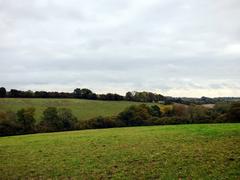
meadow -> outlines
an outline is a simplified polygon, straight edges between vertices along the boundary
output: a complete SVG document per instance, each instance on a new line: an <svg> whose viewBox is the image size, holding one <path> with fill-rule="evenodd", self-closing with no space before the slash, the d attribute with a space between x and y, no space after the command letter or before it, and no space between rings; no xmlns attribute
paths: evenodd
<svg viewBox="0 0 240 180"><path fill-rule="evenodd" d="M157 179L211 179L240 179L240 124L208 124L153 126L104 129L98 130L87 130L40 134L0 137L0 169L1 179L45 179L49 178L56 179Z"/></svg>
<svg viewBox="0 0 240 180"><path fill-rule="evenodd" d="M33 107L36 109L36 120L40 120L43 111L48 107L57 107L61 108L62 107L71 109L74 115L80 120L84 120L96 117L97 116L111 116L116 115L120 112L124 110L126 108L132 105L142 104L140 102L122 101L107 101L95 100L73 99L56 99L38 98L40 99L34 98L0 98L0 111L5 111L10 110L15 112L20 109L22 108ZM158 104L162 110L170 106L166 106ZM146 104L150 104L151 105L155 103L144 103Z"/></svg>

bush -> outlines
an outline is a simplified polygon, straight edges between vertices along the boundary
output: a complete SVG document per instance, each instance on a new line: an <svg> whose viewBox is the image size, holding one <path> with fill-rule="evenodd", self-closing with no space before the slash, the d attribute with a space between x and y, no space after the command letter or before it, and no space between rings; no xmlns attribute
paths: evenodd
<svg viewBox="0 0 240 180"><path fill-rule="evenodd" d="M43 113L42 121L40 123L40 129L44 131L58 131L62 126L62 122L59 121L57 109L56 107L49 107L45 109Z"/></svg>
<svg viewBox="0 0 240 180"><path fill-rule="evenodd" d="M163 116L173 116L173 109L170 107L166 107L164 110Z"/></svg>
<svg viewBox="0 0 240 180"><path fill-rule="evenodd" d="M229 112L231 105L230 103L217 103L214 107L213 109L218 113L222 114L226 114L225 113Z"/></svg>
<svg viewBox="0 0 240 180"><path fill-rule="evenodd" d="M240 122L240 102L236 102L238 103L233 103L230 108L227 114L227 119L228 117L229 121L234 122Z"/></svg>
<svg viewBox="0 0 240 180"><path fill-rule="evenodd" d="M149 112L149 107L144 104L143 104L136 106L137 105L130 106L130 107L126 109L118 115L118 119L123 122L126 126L132 126L147 125L151 123L147 120L151 119L152 116L151 115Z"/></svg>
<svg viewBox="0 0 240 180"><path fill-rule="evenodd" d="M54 107L49 107L44 110L42 120L39 125L38 127L39 131L45 131L43 132L52 131L60 131L71 130L76 129L77 119L72 113L71 110L64 108L58 109Z"/></svg>
<svg viewBox="0 0 240 180"><path fill-rule="evenodd" d="M226 114L222 114L218 116L214 121L214 123L227 123L229 121L230 122L228 119Z"/></svg>
<svg viewBox="0 0 240 180"><path fill-rule="evenodd" d="M162 111L161 113L160 107L156 105L153 105L147 109L150 109L148 110L151 115L152 116L157 117L161 117Z"/></svg>
<svg viewBox="0 0 240 180"><path fill-rule="evenodd" d="M0 98L7 96L6 95L6 89L4 87L0 87Z"/></svg>
<svg viewBox="0 0 240 180"><path fill-rule="evenodd" d="M19 122L21 129L22 133L33 133L35 130L35 117L34 119L35 108L28 108L24 109L24 108L18 111L17 112L17 121Z"/></svg>
<svg viewBox="0 0 240 180"><path fill-rule="evenodd" d="M188 109L187 117L188 117L190 123L207 123L211 122L210 109L202 106L200 105L190 105ZM213 123L213 120L212 121Z"/></svg>
<svg viewBox="0 0 240 180"><path fill-rule="evenodd" d="M16 119L16 114L14 112L8 111L10 112L0 112L0 136L12 135L19 134L20 132L20 126Z"/></svg>
<svg viewBox="0 0 240 180"><path fill-rule="evenodd" d="M104 117L100 116L99 117L93 118L84 122L82 122L82 127L80 128L84 129L88 129L105 128L109 128L116 127L118 126L117 122L115 118L108 117Z"/></svg>
<svg viewBox="0 0 240 180"><path fill-rule="evenodd" d="M189 106L180 104L173 104L172 113L176 116L183 117L187 117Z"/></svg>
<svg viewBox="0 0 240 180"><path fill-rule="evenodd" d="M189 119L183 117L173 116L171 117L163 117L155 119L153 119L153 124L158 125L168 125L183 124L188 124L190 123Z"/></svg>
<svg viewBox="0 0 240 180"><path fill-rule="evenodd" d="M223 104L219 105L212 109L204 107L200 105L188 105L190 106L175 104L172 108L166 109L164 114L161 113L159 106L156 105L150 106L143 104L130 106L120 113L115 117L103 117L101 116L84 121L79 122L69 109L63 108L58 109L55 107L49 107L44 110L41 122L37 125L36 129L34 116L35 110L34 108L27 108L19 110L16 114L12 112L0 112L0 136L38 132L67 131L65 130L84 129L109 128L115 127L130 126L153 125L169 125L178 124L201 123L217 123L236 122L240 122L240 103L235 103L229 106Z"/></svg>
<svg viewBox="0 0 240 180"><path fill-rule="evenodd" d="M62 127L59 127L60 130L72 130L76 128L77 120L77 118L73 115L71 110L70 109L62 108L58 110L58 121L61 122Z"/></svg>

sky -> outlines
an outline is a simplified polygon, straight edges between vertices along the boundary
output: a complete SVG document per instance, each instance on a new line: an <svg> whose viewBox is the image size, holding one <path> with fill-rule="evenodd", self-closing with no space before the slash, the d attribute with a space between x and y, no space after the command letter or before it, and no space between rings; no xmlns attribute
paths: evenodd
<svg viewBox="0 0 240 180"><path fill-rule="evenodd" d="M170 96L185 97L196 97L207 96L211 97L228 96L240 96L240 0L234 0L112 0L0 0L0 85L8 89L60 91L72 91L76 88L88 88L98 93L105 93L109 92L123 94L129 91L150 91Z"/></svg>

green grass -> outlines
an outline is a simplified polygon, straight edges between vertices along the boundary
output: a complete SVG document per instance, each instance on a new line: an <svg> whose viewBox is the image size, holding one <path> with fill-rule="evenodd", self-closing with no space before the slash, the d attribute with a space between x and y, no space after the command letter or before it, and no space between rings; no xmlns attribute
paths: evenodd
<svg viewBox="0 0 240 180"><path fill-rule="evenodd" d="M75 116L76 115L80 120L84 120L98 116L109 116L116 115L124 109L129 106L135 104L142 104L137 102L121 101L104 101L94 100L72 99L35 99L13 98L0 98L0 111L2 111L11 110L15 112L20 109L22 108L31 107L35 107L36 109L36 118L38 121L41 117L43 110L47 107L53 106L54 107L65 107L71 109ZM168 106L158 105L163 108Z"/></svg>
<svg viewBox="0 0 240 180"><path fill-rule="evenodd" d="M92 130L40 134L5 137L0 137L0 179L45 179L49 178L56 179L125 179L176 179L180 178L187 179L231 179L240 179L240 124L204 124L200 125L157 126L145 127L117 128L112 129Z"/></svg>

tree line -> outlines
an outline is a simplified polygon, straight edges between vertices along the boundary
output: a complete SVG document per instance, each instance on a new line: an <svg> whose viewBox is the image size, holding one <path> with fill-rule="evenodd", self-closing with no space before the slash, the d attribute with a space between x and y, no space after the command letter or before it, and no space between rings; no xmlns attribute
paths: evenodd
<svg viewBox="0 0 240 180"><path fill-rule="evenodd" d="M117 101L126 100L130 101L147 102L155 102L159 101L164 100L164 96L163 95L150 92L127 92L125 96L120 95L115 93L99 94L97 94L86 88L82 88L82 89L78 88L74 89L74 91L70 93L68 92L57 92L37 91L30 91L32 90L25 91L14 89L9 90L11 91L6 91L5 87L1 87L0 90L0 97L2 98L6 97L11 98L76 98L81 99L102 100L108 100Z"/></svg>
<svg viewBox="0 0 240 180"><path fill-rule="evenodd" d="M133 105L127 108L116 116L106 117L102 117L102 116L83 121L79 121L78 118L73 115L70 109L64 108L48 107L43 111L41 120L38 123L35 118L35 108L24 108L17 111L16 113L11 111L4 112L0 112L0 136L24 134L32 133L47 132L66 131L70 130L93 129L102 128L123 127L136 126L159 125L182 124L209 123L240 123L240 102L237 103L227 104L218 104L213 108L208 108L198 105L190 105L174 104L171 108L167 108L163 111L156 105L149 106L145 104L137 105Z"/></svg>
<svg viewBox="0 0 240 180"><path fill-rule="evenodd" d="M124 96L114 93L101 94L97 94L86 88L77 88L72 92L59 92L37 91L30 91L32 90L25 91L14 89L9 90L11 91L6 91L5 87L1 87L0 90L0 98L8 97L9 98L74 98L81 99L100 100L121 101L121 100L141 102L159 102L165 104L179 103L188 105L193 104L214 104L222 102L233 102L240 101L240 98L236 97L220 97L212 98L206 97L196 98L178 97L164 96L160 94L149 92L144 91L142 92L132 91L127 92Z"/></svg>

